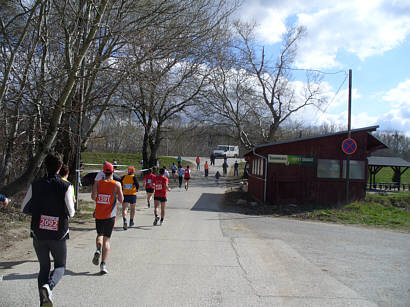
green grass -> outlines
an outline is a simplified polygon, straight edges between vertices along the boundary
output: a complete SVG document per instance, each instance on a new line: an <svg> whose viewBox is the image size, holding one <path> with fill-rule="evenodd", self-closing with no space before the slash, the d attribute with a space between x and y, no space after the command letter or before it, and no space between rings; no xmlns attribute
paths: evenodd
<svg viewBox="0 0 410 307"><path fill-rule="evenodd" d="M389 167L383 167L376 175L376 183L383 182L392 182L393 172L393 170ZM410 183L410 169L407 169L406 172L403 173L401 177L401 183ZM368 181L370 180L369 178Z"/></svg>
<svg viewBox="0 0 410 307"><path fill-rule="evenodd" d="M367 193L366 196L365 201L368 202L373 202L381 204L387 206L392 206L401 208L405 208L410 211L410 191L405 191L407 192L393 193L387 193L386 195L376 194Z"/></svg>
<svg viewBox="0 0 410 307"><path fill-rule="evenodd" d="M325 221L347 224L357 224L380 227L399 229L410 232L410 192L402 192L400 193L390 193L382 195L378 194L372 194L368 193L364 201L351 203L339 209L319 209L307 214L307 218Z"/></svg>
<svg viewBox="0 0 410 307"><path fill-rule="evenodd" d="M355 202L345 206L343 209L328 209L316 210L310 214L311 218L320 220L340 223L345 224L357 224L380 227L384 227L396 229L401 229L406 231L410 231L410 213L406 210L405 210L391 206L384 206L380 204L372 202Z"/></svg>

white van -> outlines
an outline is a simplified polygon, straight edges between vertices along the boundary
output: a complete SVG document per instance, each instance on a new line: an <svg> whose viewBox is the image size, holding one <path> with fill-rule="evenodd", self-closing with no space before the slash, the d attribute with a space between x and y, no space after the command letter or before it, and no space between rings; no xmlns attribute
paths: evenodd
<svg viewBox="0 0 410 307"><path fill-rule="evenodd" d="M230 157L235 157L235 158L239 157L239 148L238 146L226 145L217 145L216 149L213 152L216 158L217 157L225 157L223 156Z"/></svg>

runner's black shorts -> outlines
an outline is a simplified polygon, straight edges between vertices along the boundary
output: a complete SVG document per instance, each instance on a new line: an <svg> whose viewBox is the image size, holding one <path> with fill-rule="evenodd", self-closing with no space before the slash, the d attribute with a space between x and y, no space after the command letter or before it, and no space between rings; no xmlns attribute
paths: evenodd
<svg viewBox="0 0 410 307"><path fill-rule="evenodd" d="M115 217L107 219L97 219L95 220L96 224L96 230L98 235L102 235L106 237L110 238L114 227L115 221Z"/></svg>
<svg viewBox="0 0 410 307"><path fill-rule="evenodd" d="M154 189L152 188L146 188L146 192L149 193L154 193Z"/></svg>
<svg viewBox="0 0 410 307"><path fill-rule="evenodd" d="M191 179L189 178L184 178L184 180L188 180L187 181Z"/></svg>
<svg viewBox="0 0 410 307"><path fill-rule="evenodd" d="M154 200L156 200L162 202L167 202L167 198L165 197L160 197L154 196Z"/></svg>
<svg viewBox="0 0 410 307"><path fill-rule="evenodd" d="M122 202L131 203L129 204L134 204L136 203L136 199L137 199L136 195L124 195L124 201Z"/></svg>

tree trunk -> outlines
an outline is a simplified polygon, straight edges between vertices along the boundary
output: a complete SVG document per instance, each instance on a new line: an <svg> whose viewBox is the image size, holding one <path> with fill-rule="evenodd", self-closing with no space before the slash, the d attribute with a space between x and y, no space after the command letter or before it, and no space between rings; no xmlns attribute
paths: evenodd
<svg viewBox="0 0 410 307"><path fill-rule="evenodd" d="M103 0L97 10L97 14L95 19L84 43L81 47L70 71L63 90L54 108L52 118L51 118L47 133L36 154L33 159L29 161L26 171L14 181L0 189L0 193L10 196L15 194L20 191L27 188L30 182L32 182L40 169L44 159L54 143L58 131L65 105L73 89L76 80L80 65L84 58L94 38L109 0Z"/></svg>

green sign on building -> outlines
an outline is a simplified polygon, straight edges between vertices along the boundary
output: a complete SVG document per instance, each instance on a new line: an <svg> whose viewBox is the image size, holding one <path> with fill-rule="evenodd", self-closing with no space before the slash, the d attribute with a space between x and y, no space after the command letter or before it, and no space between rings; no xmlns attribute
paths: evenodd
<svg viewBox="0 0 410 307"><path fill-rule="evenodd" d="M268 156L268 163L278 164L291 165L309 166L313 166L314 164L314 157L310 156L306 156L288 155L275 155L271 154L269 155Z"/></svg>

